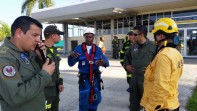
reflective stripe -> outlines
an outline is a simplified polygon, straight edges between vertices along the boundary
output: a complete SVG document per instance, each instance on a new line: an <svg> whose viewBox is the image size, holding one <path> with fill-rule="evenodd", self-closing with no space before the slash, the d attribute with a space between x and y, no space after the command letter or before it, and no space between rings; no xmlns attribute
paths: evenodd
<svg viewBox="0 0 197 111"><path fill-rule="evenodd" d="M63 75L59 74L59 78L62 78L62 76Z"/></svg>
<svg viewBox="0 0 197 111"><path fill-rule="evenodd" d="M129 48L129 46L126 46L125 49Z"/></svg>
<svg viewBox="0 0 197 111"><path fill-rule="evenodd" d="M132 74L127 74L127 77L132 77Z"/></svg>
<svg viewBox="0 0 197 111"><path fill-rule="evenodd" d="M51 49L50 47L50 51L53 53L54 52L52 47Z"/></svg>
<svg viewBox="0 0 197 111"><path fill-rule="evenodd" d="M45 108L47 109L51 109L51 104L46 104Z"/></svg>
<svg viewBox="0 0 197 111"><path fill-rule="evenodd" d="M125 52L121 50L120 53L124 53Z"/></svg>
<svg viewBox="0 0 197 111"><path fill-rule="evenodd" d="M45 102L45 109L51 109L51 104L47 104L47 99Z"/></svg>
<svg viewBox="0 0 197 111"><path fill-rule="evenodd" d="M52 56L51 54L47 54L47 55L50 59Z"/></svg>
<svg viewBox="0 0 197 111"><path fill-rule="evenodd" d="M124 59L120 59L120 62L124 62Z"/></svg>

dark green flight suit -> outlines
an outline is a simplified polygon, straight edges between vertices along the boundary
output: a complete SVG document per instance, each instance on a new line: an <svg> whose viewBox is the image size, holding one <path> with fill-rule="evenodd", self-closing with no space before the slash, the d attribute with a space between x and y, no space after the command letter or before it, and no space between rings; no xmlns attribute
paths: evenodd
<svg viewBox="0 0 197 111"><path fill-rule="evenodd" d="M63 80L64 79L60 78L60 73L59 68L60 60L61 60L56 47L52 46L54 47L48 47L46 46L47 49L46 54L47 52L47 57L48 57L53 61L55 62L55 66L56 66L55 70L52 76L52 83L48 86L45 88L45 94L47 101L46 107L47 111L58 111L59 103L60 99L59 98L59 91L58 87L59 85L63 85Z"/></svg>
<svg viewBox="0 0 197 111"><path fill-rule="evenodd" d="M4 42L4 43L0 48L0 102L2 110L3 111L45 111L45 102L44 87L46 87L52 80L50 75L45 71L40 69L40 68L35 55L33 52L26 53L22 52L17 48L9 41L10 37L7 37Z"/></svg>
<svg viewBox="0 0 197 111"><path fill-rule="evenodd" d="M130 96L130 111L139 111L140 109L140 101L142 97L143 93L143 87L144 79L145 67L147 67L153 59L156 53L156 47L152 42L147 39L147 41L142 45L136 44L138 43L133 43L129 48L126 53L124 58L125 62L125 65L132 65L134 69L130 84L131 89Z"/></svg>

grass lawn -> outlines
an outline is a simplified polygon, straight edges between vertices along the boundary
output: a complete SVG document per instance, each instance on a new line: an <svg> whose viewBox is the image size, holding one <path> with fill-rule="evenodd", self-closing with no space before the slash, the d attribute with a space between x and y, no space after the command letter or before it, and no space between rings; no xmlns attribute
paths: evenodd
<svg viewBox="0 0 197 111"><path fill-rule="evenodd" d="M197 111L197 86L196 86L193 92L193 94L188 100L187 106L185 107L189 110L187 111Z"/></svg>

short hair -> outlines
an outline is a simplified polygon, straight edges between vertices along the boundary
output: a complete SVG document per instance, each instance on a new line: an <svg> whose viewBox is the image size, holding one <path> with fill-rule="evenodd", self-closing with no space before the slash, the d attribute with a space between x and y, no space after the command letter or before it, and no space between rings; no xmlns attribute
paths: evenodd
<svg viewBox="0 0 197 111"><path fill-rule="evenodd" d="M103 37L100 37L100 41L104 40L103 39Z"/></svg>
<svg viewBox="0 0 197 111"><path fill-rule="evenodd" d="M35 19L28 16L21 16L17 18L16 18L12 25L11 26L11 33L13 37L15 35L15 31L19 28L24 32L22 33L25 33L29 30L31 25L34 24L38 26L38 27L42 29L43 27L41 23Z"/></svg>
<svg viewBox="0 0 197 111"><path fill-rule="evenodd" d="M133 30L137 30L141 33L144 34L144 37L147 37L147 31L148 33L146 26L142 25L138 25L134 27Z"/></svg>

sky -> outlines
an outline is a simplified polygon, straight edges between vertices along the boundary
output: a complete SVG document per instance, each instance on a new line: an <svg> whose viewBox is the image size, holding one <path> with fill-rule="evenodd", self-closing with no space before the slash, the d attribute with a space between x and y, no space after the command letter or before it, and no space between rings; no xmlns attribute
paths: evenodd
<svg viewBox="0 0 197 111"><path fill-rule="evenodd" d="M11 26L11 25L16 18L22 15L21 12L22 3L26 0L1 0L0 7L0 21L2 21L6 23ZM68 3L77 2L81 0L53 0L56 7L57 6L61 6L65 4L70 4ZM36 5L33 10L35 11L39 8L37 8L38 6Z"/></svg>

